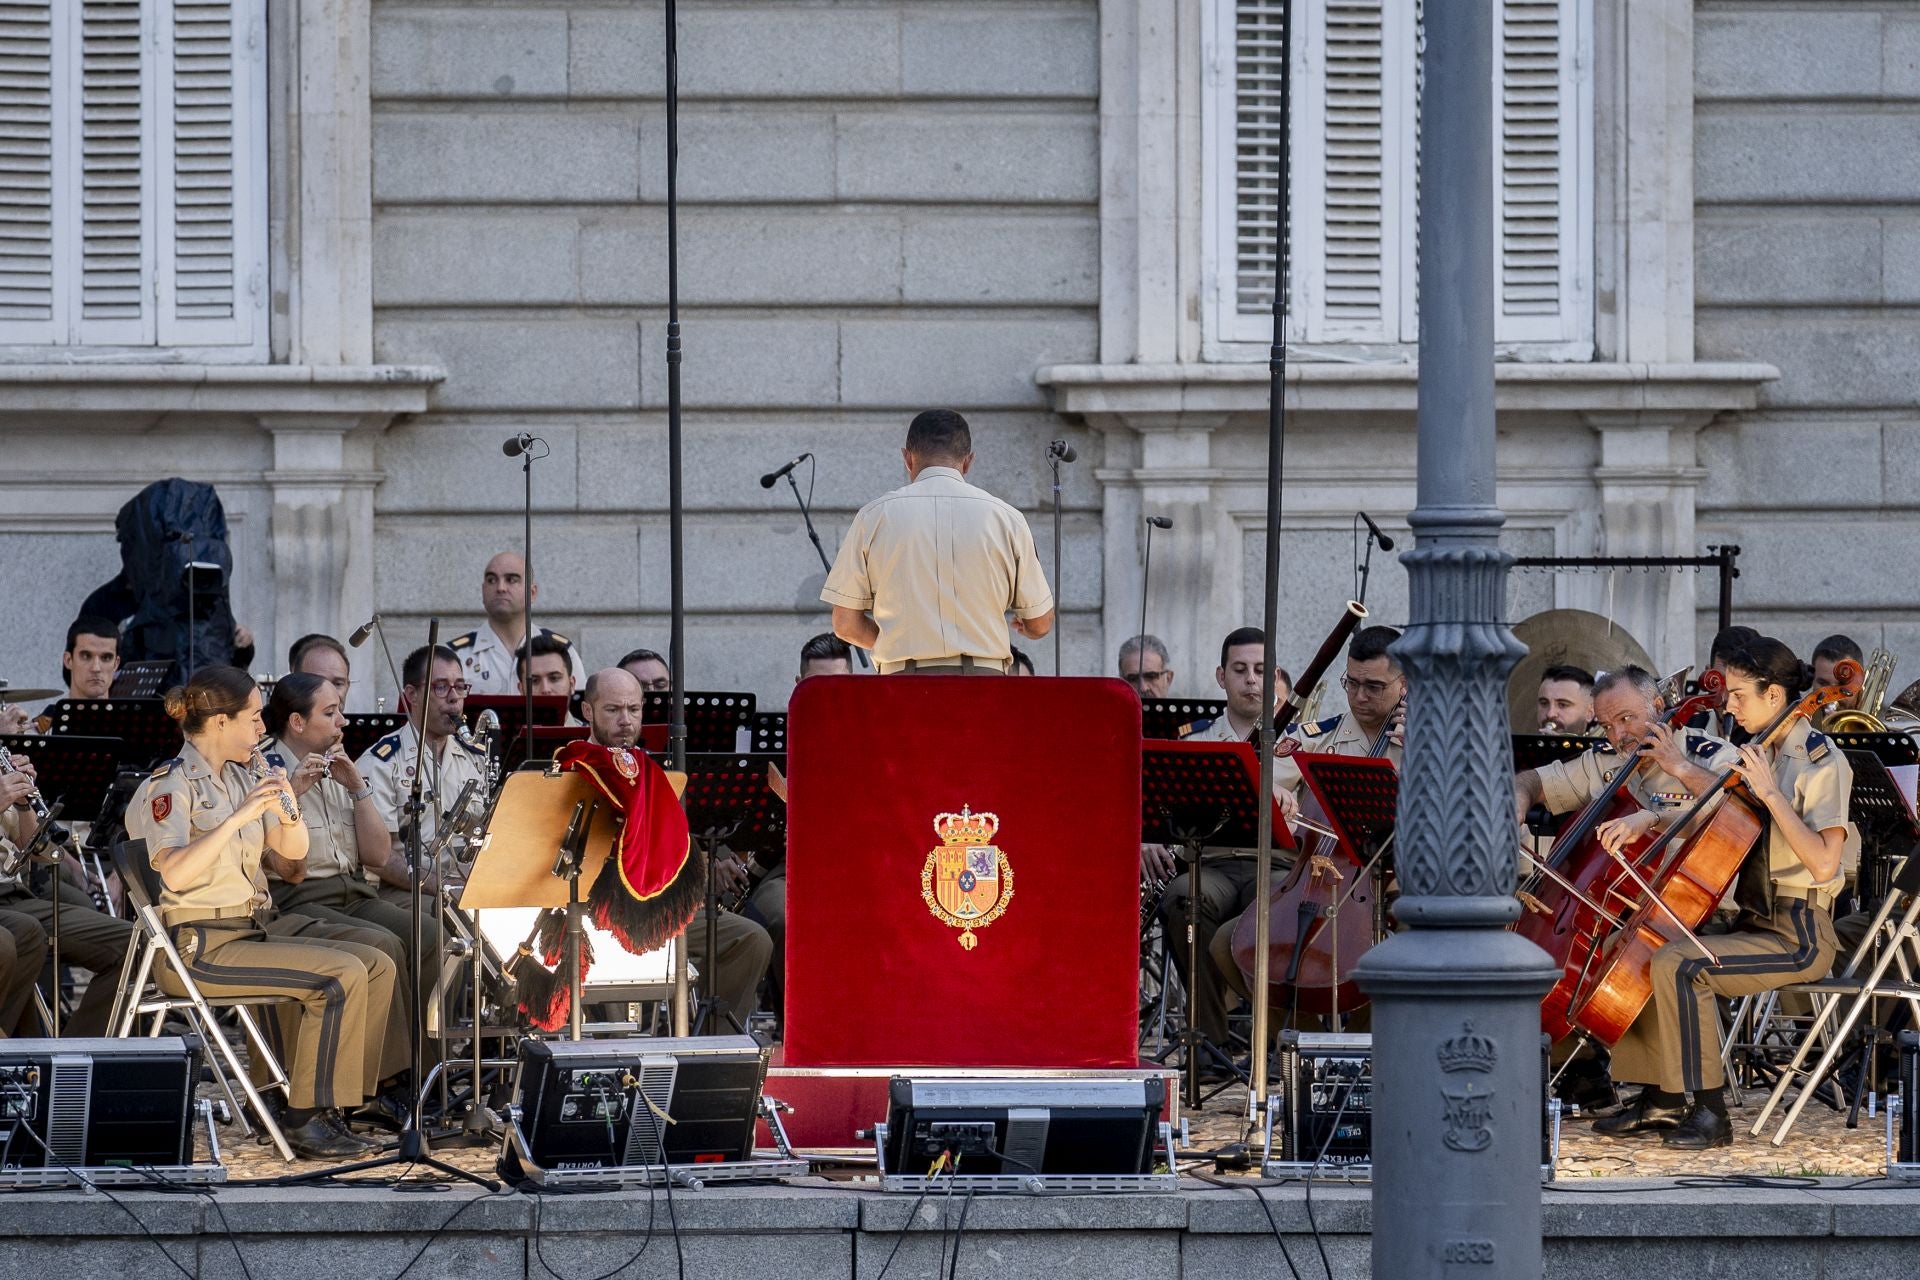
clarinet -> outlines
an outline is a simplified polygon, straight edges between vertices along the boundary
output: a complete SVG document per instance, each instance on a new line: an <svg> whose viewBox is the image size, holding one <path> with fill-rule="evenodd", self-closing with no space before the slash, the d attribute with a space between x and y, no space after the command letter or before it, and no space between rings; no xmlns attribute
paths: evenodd
<svg viewBox="0 0 1920 1280"><path fill-rule="evenodd" d="M290 792L284 789L277 792L279 806L288 823L298 823L301 819L300 812L294 799ZM250 771L257 782L263 782L271 778L271 770L257 746L250 754Z"/></svg>
<svg viewBox="0 0 1920 1280"><path fill-rule="evenodd" d="M26 802L38 825L45 831L48 842L64 847L69 841L71 835L66 828L54 821L55 812L47 805L37 786L27 794ZM0 877L13 878L21 873L24 850L16 850L13 854L0 862ZM16 773L20 771L5 746L0 746L0 773Z"/></svg>

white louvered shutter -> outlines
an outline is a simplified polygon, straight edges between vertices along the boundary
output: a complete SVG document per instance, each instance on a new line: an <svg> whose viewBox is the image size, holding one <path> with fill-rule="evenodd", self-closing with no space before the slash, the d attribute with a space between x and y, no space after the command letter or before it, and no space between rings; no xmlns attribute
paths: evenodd
<svg viewBox="0 0 1920 1280"><path fill-rule="evenodd" d="M1296 0L1293 60L1293 267L1290 340L1316 344L1391 345L1417 342L1418 51L1424 7L1419 0ZM1585 359L1591 356L1591 0L1501 0L1495 35L1496 337L1505 347L1556 358ZM1210 183L1211 198L1232 197L1231 215L1209 218L1212 278L1231 282L1215 294L1213 338L1226 343L1266 341L1272 283L1272 219L1278 181L1277 127L1284 51L1278 48L1281 0L1209 0L1216 32L1231 30L1235 75L1230 96L1216 85L1207 109L1232 123L1232 183ZM1227 129L1216 125L1208 163L1225 165Z"/></svg>
<svg viewBox="0 0 1920 1280"><path fill-rule="evenodd" d="M250 104L259 96L257 47L262 34L246 0L171 0L171 20L160 30L159 64L170 71L170 90L161 93L157 123L157 182L164 195L157 220L159 340L165 346L246 345L253 341L264 303L264 256L257 231L264 201L264 136Z"/></svg>
<svg viewBox="0 0 1920 1280"><path fill-rule="evenodd" d="M1578 4L1548 0L1504 0L1500 7L1495 89L1496 169L1496 338L1503 343L1591 344L1591 154L1586 66L1590 61Z"/></svg>
<svg viewBox="0 0 1920 1280"><path fill-rule="evenodd" d="M53 150L56 127L53 48L54 0L7 0L0 4L0 342L46 343L52 341L62 319L56 312Z"/></svg>
<svg viewBox="0 0 1920 1280"><path fill-rule="evenodd" d="M205 351L210 358L264 358L266 270L264 0L0 0L0 344L12 348L180 348Z"/></svg>

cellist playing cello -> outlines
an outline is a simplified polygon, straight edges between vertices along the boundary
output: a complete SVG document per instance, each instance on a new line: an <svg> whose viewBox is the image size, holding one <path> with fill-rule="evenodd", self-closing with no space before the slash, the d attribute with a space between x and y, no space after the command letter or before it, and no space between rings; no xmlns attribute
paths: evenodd
<svg viewBox="0 0 1920 1280"><path fill-rule="evenodd" d="M1721 739L1695 729L1671 729L1665 722L1668 712L1654 676L1641 667L1630 665L1598 675L1593 690L1592 725L1603 732L1606 740L1580 756L1519 773L1515 780L1516 812L1523 827L1536 804L1557 815L1574 813L1613 789L1622 768L1630 768L1623 797L1610 811L1630 810L1599 824L1583 847L1574 822L1564 827L1549 862L1555 871L1539 871L1535 891L1521 894L1530 911L1546 911L1541 927L1558 928L1553 903L1569 877L1597 885L1575 862L1615 854L1676 820L1692 804L1695 794L1710 787L1717 773L1734 766L1739 758L1736 748ZM1543 1007L1543 1026L1559 1039L1554 1052L1555 1064L1574 1058L1559 1071L1560 1096L1589 1108L1613 1106L1617 1094L1605 1070L1606 1054L1577 1053L1579 1042L1567 1035L1566 1002L1570 987L1550 1018ZM1591 928L1602 928L1605 920L1590 914ZM1610 874L1608 867L1592 868L1592 877ZM1560 952L1554 958L1565 961L1571 952Z"/></svg>
<svg viewBox="0 0 1920 1280"><path fill-rule="evenodd" d="M1749 797L1766 811L1767 827L1741 865L1733 893L1739 916L1731 932L1705 938L1712 960L1686 939L1668 943L1652 955L1650 1002L1612 1049L1614 1077L1647 1085L1633 1105L1596 1122L1595 1131L1610 1138L1660 1134L1666 1146L1698 1151L1731 1144L1716 997L1758 993L1827 975L1837 952L1830 909L1843 882L1843 856L1855 832L1848 819L1852 770L1843 753L1799 716L1774 735L1774 747L1752 744L1739 747L1738 772ZM1812 672L1780 640L1763 637L1739 642L1725 658L1727 715L1748 734L1762 734L1813 682Z"/></svg>

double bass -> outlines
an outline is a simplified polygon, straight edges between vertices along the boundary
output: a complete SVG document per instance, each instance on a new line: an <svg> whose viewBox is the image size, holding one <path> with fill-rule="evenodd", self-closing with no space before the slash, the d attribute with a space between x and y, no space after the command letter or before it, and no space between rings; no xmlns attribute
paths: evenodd
<svg viewBox="0 0 1920 1280"><path fill-rule="evenodd" d="M1651 998L1651 960L1664 945L1685 939L1706 950L1693 931L1710 916L1765 829L1766 811L1730 770L1718 775L1715 783L1641 856L1653 869L1639 878L1645 882L1637 901L1596 954L1574 996L1572 1021L1609 1045L1619 1042ZM1764 751L1776 749L1796 718L1809 717L1852 696L1859 666L1845 659L1835 668L1840 685L1816 688L1784 708L1755 741ZM1676 839L1724 791L1725 799L1703 825L1683 840Z"/></svg>
<svg viewBox="0 0 1920 1280"><path fill-rule="evenodd" d="M1597 837L1598 828L1640 809L1627 787L1646 766L1648 757L1636 750L1560 832L1548 857L1516 894L1526 908L1512 930L1543 949L1562 973L1541 1003L1541 1030L1556 1042L1573 1031L1572 1004L1576 990L1587 975L1599 945L1616 923L1616 913L1631 907L1633 885L1622 863L1645 872L1656 836L1645 834L1624 847L1618 860L1608 854ZM1724 676L1710 669L1700 680L1701 694L1681 702L1663 716L1667 726L1679 728L1701 711L1718 709L1724 702Z"/></svg>

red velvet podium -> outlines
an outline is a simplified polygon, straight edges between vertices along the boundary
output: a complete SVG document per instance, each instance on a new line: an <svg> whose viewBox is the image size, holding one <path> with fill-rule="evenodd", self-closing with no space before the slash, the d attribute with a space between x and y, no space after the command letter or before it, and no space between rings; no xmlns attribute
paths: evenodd
<svg viewBox="0 0 1920 1280"><path fill-rule="evenodd" d="M1125 683L1112 679L852 677L813 678L798 686L790 708L785 1045L767 1091L797 1107L789 1124L801 1145L850 1145L851 1130L884 1117L887 1075L902 1068L1135 1069L1138 1065L1138 884L1141 734L1139 702ZM833 1099L820 1096L818 1081L842 1081Z"/></svg>

